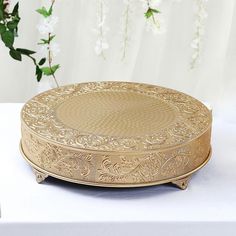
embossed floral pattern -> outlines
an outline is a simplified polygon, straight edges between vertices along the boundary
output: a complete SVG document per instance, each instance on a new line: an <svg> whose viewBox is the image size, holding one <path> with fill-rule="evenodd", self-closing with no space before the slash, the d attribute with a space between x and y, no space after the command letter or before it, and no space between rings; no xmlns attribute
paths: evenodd
<svg viewBox="0 0 236 236"><path fill-rule="evenodd" d="M163 148L189 141L203 132L211 126L211 116L209 110L202 104L191 97L176 91L155 86L142 84L119 82L94 82L75 85L67 86L52 90L50 92L41 94L35 97L25 105L22 111L22 119L26 126L40 136L59 143L78 148L87 148L95 150L111 150L115 151L136 150L152 150L161 147ZM180 115L171 126L161 129L157 133L150 135L130 137L121 137L90 134L76 130L64 125L55 115L54 108L69 98L94 91L129 91L147 95L163 101L179 110Z"/></svg>
<svg viewBox="0 0 236 236"><path fill-rule="evenodd" d="M83 152L52 144L51 144L40 139L29 133L27 129L23 126L22 133L22 146L24 154L37 166L48 172L73 180L87 182L94 182L102 184L135 184L150 183L180 176L193 170L203 163L209 154L210 130L201 137L186 145L173 149L162 151L151 151L146 153L122 154L108 152L104 154L97 152L91 152L87 151Z"/></svg>

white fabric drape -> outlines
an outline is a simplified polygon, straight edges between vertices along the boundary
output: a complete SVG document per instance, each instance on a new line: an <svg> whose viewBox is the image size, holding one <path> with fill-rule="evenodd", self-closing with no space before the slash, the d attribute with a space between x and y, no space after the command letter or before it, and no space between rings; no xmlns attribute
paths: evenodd
<svg viewBox="0 0 236 236"><path fill-rule="evenodd" d="M122 0L106 0L109 10L107 14L107 23L110 29L107 35L110 48L105 52L106 56L105 60L95 54L94 49L96 37L92 30L96 24L96 0L57 0L55 12L59 17L59 21L56 32L58 41L61 47L61 52L55 60L62 65L57 76L61 85L88 81L114 80L135 81L155 84L172 88L185 92L197 98L210 103L216 111L224 108L224 112L236 112L236 32L236 0L210 0L205 4L208 12L208 17L205 22L205 31L201 53L201 63L191 70L190 63L193 50L190 46L195 28L195 21L194 0L183 0L174 3L170 0L163 0L162 11L165 16L167 30L166 34L156 35L146 31L143 16L143 10L139 0L134 0L134 11L130 24L132 28L132 35L125 60L121 61L121 43L122 39L120 33L121 23L120 19L124 5ZM27 59L20 63L9 58L7 50L1 44L0 49L0 102L20 102L25 101L37 93L38 84L35 79L33 67ZM40 1L22 0L20 3L22 20L19 33L20 37L17 42L18 47L28 47L32 49L37 49L36 43L39 37L36 27L40 16L33 10L40 6Z"/></svg>

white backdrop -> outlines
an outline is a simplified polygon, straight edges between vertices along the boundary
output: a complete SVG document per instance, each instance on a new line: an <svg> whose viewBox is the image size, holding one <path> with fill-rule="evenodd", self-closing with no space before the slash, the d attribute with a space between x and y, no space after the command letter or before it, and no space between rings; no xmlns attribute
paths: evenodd
<svg viewBox="0 0 236 236"><path fill-rule="evenodd" d="M107 19L110 30L107 36L110 45L110 49L106 51L106 61L94 53L94 48L96 37L92 30L96 24L96 0L57 0L55 12L59 17L59 21L56 31L58 41L61 47L61 52L55 60L62 65L57 76L61 85L78 82L88 81L113 80L136 81L155 84L180 90L207 102L211 103L215 111L220 107L228 112L236 111L236 33L236 0L209 0L206 5L208 15L205 26L205 32L203 39L201 62L195 69L190 70L190 63L193 50L190 46L195 31L195 22L194 0L184 0L174 3L170 0L163 0L162 11L166 18L167 33L156 36L146 31L143 19L143 9L141 9L139 0L134 0L136 7L132 16L132 37L125 60L121 61L120 17L124 6L122 0L107 0L109 9ZM0 44L0 102L22 102L37 94L38 87L31 62L26 59L22 62L13 61L8 55L8 51ZM17 46L37 49L37 41L39 37L36 27L40 17L34 10L39 7L41 1L20 0L22 20L19 31L20 37L17 41Z"/></svg>

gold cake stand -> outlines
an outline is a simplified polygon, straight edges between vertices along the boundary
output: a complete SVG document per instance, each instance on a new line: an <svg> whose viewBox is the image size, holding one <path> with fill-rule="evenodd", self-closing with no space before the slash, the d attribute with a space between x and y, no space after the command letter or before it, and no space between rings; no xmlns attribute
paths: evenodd
<svg viewBox="0 0 236 236"><path fill-rule="evenodd" d="M160 184L171 182L182 189L186 188L191 175L207 163L210 157L211 149L210 143L212 118L211 112L199 101L187 95L174 90L147 84L120 82L90 82L65 86L39 94L24 105L21 115L22 127L22 137L20 147L23 156L33 168L38 182L42 182L49 176L72 182L89 185L112 187L136 187Z"/></svg>

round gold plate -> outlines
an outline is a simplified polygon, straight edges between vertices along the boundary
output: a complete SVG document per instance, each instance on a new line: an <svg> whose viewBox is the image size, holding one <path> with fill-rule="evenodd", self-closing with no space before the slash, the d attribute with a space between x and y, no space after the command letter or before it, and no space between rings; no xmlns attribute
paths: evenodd
<svg viewBox="0 0 236 236"><path fill-rule="evenodd" d="M100 186L117 187L131 187L144 186L172 182L184 189L189 176L205 164L210 157L210 142L212 118L211 113L201 102L187 95L174 90L147 84L120 82L92 82L66 86L51 90L38 95L25 104L21 112L22 129L21 152L34 169L39 182L49 175L65 180L78 183Z"/></svg>

